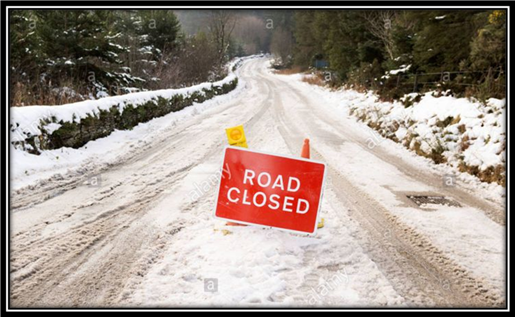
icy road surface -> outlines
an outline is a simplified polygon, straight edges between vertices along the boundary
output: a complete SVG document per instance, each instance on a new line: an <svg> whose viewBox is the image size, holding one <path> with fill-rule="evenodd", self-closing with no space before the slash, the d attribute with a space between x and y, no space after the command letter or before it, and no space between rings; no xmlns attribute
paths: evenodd
<svg viewBox="0 0 515 317"><path fill-rule="evenodd" d="M11 255L10 272L11 302L12 307L75 307L266 306L313 307L317 306L470 307L497 307L505 305L505 214L502 200L488 199L485 189L467 184L444 187L442 170L399 145L376 136L370 129L338 109L329 94L288 76L272 74L265 58L247 60L237 72L240 79L239 87L228 95L186 109L187 116L177 113L153 120L130 131L117 132L71 153L99 152L92 159L75 161L63 152L60 161L71 160L69 171L45 180L57 168L26 175L34 184L26 187L22 174L11 179L11 185L19 190L11 192L10 231ZM321 213L327 223L314 238L255 227L228 227L212 217L216 194L217 177L226 140L224 128L244 124L249 148L286 155L299 155L304 137L310 137L312 158L328 163L328 176ZM458 203L461 207L428 204L419 207L406 195L441 195Z"/></svg>

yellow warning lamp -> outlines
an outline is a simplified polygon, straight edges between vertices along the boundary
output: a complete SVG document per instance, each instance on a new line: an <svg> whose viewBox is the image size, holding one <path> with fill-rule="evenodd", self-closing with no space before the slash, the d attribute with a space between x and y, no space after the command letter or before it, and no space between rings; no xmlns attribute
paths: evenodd
<svg viewBox="0 0 515 317"><path fill-rule="evenodd" d="M242 125L241 125L229 128L226 129L227 139L228 137L228 143L232 146L236 146L248 148L245 135L244 130Z"/></svg>

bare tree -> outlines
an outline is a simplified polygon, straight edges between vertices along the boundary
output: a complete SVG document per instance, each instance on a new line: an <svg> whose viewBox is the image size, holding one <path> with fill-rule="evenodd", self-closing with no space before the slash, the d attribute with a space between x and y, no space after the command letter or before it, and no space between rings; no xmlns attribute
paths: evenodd
<svg viewBox="0 0 515 317"><path fill-rule="evenodd" d="M263 20L255 16L249 14L247 15L240 15L237 25L233 33L235 39L239 40L243 45L244 50L246 54L254 54L258 52L263 49L263 42L265 44L268 33L266 28L265 28Z"/></svg>
<svg viewBox="0 0 515 317"><path fill-rule="evenodd" d="M219 75L214 68L216 65L218 57L214 49L213 44L203 32L199 32L196 36L192 37L188 40L180 57L181 73L183 81L188 83L195 84L210 80L215 80L214 76Z"/></svg>
<svg viewBox="0 0 515 317"><path fill-rule="evenodd" d="M392 25L398 14L398 11L381 10L376 11L367 11L363 12L362 16L367 22L367 30L371 33L376 37L382 41L389 58L393 60L395 58L394 53L394 42L392 30Z"/></svg>
<svg viewBox="0 0 515 317"><path fill-rule="evenodd" d="M418 21L409 16L410 11L397 11L397 15L395 17L395 24L400 27L408 31L412 31L415 27Z"/></svg>
<svg viewBox="0 0 515 317"><path fill-rule="evenodd" d="M215 42L216 47L218 55L218 61L221 66L224 62L225 57L227 51L229 47L229 41L232 33L235 27L237 21L236 16L233 11L221 10L215 10L211 12L210 19L209 28Z"/></svg>
<svg viewBox="0 0 515 317"><path fill-rule="evenodd" d="M283 66L287 66L289 62L289 57L291 56L293 44L293 41L291 32L284 28L280 27L273 31L270 47L271 52L279 57Z"/></svg>

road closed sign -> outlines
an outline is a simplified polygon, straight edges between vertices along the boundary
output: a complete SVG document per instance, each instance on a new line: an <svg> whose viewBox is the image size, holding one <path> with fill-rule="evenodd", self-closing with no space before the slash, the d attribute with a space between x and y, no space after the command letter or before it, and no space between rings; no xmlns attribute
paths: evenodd
<svg viewBox="0 0 515 317"><path fill-rule="evenodd" d="M300 233L315 234L319 210L321 206L322 197L326 168L326 164L306 159L281 156L264 153L241 148L227 147L225 151L215 211L215 217L240 223L272 227Z"/></svg>

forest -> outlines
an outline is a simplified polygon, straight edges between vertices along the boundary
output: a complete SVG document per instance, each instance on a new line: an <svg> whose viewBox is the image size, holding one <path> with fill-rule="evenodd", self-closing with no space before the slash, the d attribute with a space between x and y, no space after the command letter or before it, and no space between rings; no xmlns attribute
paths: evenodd
<svg viewBox="0 0 515 317"><path fill-rule="evenodd" d="M10 13L10 106L54 105L139 91L183 87L224 77L226 63L234 57L271 52L273 59L273 67L279 70L310 71L318 75L322 83L336 87L344 86L360 90L374 90L385 100L399 99L410 92L437 91L484 100L491 97L503 98L506 90L506 12L502 10L292 10L209 10L17 10Z"/></svg>

